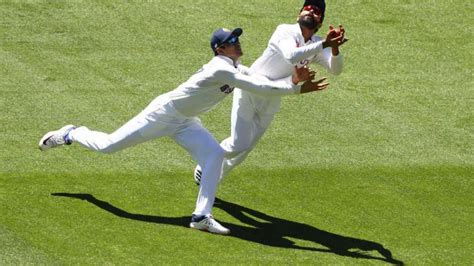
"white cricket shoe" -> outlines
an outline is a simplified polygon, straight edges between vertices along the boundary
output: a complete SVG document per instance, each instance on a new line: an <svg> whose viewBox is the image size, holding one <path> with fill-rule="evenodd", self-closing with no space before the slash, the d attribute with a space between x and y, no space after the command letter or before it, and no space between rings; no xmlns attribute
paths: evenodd
<svg viewBox="0 0 474 266"><path fill-rule="evenodd" d="M197 185L199 186L201 181L202 171L201 167L198 165L197 165L194 171L194 180L196 184Z"/></svg>
<svg viewBox="0 0 474 266"><path fill-rule="evenodd" d="M220 234L226 235L230 233L230 229L226 228L220 224L214 219L212 215L200 216L193 215L190 225L190 228L197 229L202 231L206 231L211 233Z"/></svg>
<svg viewBox="0 0 474 266"><path fill-rule="evenodd" d="M39 148L41 151L45 151L52 148L55 148L62 145L70 145L71 143L65 139L66 136L69 132L70 131L76 127L72 125L67 125L58 130L54 131L51 131L45 134L42 138L39 143Z"/></svg>

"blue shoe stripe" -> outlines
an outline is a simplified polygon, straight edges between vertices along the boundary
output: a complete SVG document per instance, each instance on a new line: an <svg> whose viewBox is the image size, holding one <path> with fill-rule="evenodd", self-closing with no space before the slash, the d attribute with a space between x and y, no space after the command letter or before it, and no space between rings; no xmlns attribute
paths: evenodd
<svg viewBox="0 0 474 266"><path fill-rule="evenodd" d="M66 145L70 145L72 144L72 140L69 136L69 134L72 130L76 128L77 127L73 127L69 129L66 133L64 137L64 140Z"/></svg>

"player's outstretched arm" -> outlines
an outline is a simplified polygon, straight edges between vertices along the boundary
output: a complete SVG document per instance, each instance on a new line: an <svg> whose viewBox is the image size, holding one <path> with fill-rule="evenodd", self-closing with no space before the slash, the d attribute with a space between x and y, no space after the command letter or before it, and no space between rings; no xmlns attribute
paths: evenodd
<svg viewBox="0 0 474 266"><path fill-rule="evenodd" d="M235 73L225 70L221 70L216 73L216 75L220 81L232 87L234 87L257 94L262 95L280 95L280 96L284 95L299 94L301 86L293 83L292 81L292 77L288 77L284 79L276 80L270 80L264 76L256 75L247 75L240 73Z"/></svg>
<svg viewBox="0 0 474 266"><path fill-rule="evenodd" d="M295 46L295 40L289 37L282 40L278 43L271 44L283 57L288 62L293 65L297 64L306 58L316 55L323 50L323 41L321 41L307 45L298 47Z"/></svg>
<svg viewBox="0 0 474 266"><path fill-rule="evenodd" d="M339 51L339 47L349 40L345 36L345 30L343 26L339 24L339 28L334 28L333 26L329 26L329 30L326 36L326 38L323 42L325 47L329 47L332 49L326 49L318 54L315 61L317 62L332 74L337 75L341 74L343 70L344 61L342 56Z"/></svg>

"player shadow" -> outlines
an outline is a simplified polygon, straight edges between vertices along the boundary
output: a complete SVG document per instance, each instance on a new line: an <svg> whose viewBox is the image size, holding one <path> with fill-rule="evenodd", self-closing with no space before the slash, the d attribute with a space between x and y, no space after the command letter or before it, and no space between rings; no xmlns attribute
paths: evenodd
<svg viewBox="0 0 474 266"><path fill-rule="evenodd" d="M228 213L247 226L223 222L221 223L232 231L230 237L235 237L240 239L274 247L285 248L332 253L342 256L363 259L371 259L378 260L397 265L405 265L402 261L394 259L390 251L378 243L371 241L339 235L322 230L306 224L291 221L271 216L255 210L233 203L216 198L214 206ZM97 199L92 194L70 193L52 193L51 195L85 200L95 205L100 208L120 217L139 221L188 227L190 220L190 216L174 217L165 217L130 213L114 206L107 202ZM309 242L308 246L301 246L286 237ZM367 253L373 251L377 252L382 256L374 256ZM311 247L315 244L324 247Z"/></svg>
<svg viewBox="0 0 474 266"><path fill-rule="evenodd" d="M230 229L232 235L244 240L255 242L265 245L277 247L332 253L343 256L355 258L379 260L398 265L405 265L402 261L394 259L391 252L381 244L371 241L344 236L328 232L309 225L274 217L246 207L217 198L214 207L220 208L241 222L252 227L237 225L223 222L222 224ZM301 246L286 237L309 242L309 246ZM368 254L371 250L379 253L381 257ZM324 247L310 247L315 244L319 245Z"/></svg>
<svg viewBox="0 0 474 266"><path fill-rule="evenodd" d="M166 224L180 226L189 227L190 218L189 216L175 217L166 217L147 215L130 213L126 211L116 207L105 201L100 200L96 198L91 194L75 193L52 193L51 196L56 196L74 198L78 199L85 200L95 205L100 208L120 217L135 220L154 223L162 224Z"/></svg>

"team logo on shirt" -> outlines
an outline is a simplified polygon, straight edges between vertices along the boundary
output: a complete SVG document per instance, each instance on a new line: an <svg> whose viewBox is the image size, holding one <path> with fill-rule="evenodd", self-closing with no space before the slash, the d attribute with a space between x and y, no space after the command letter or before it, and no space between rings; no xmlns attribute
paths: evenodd
<svg viewBox="0 0 474 266"><path fill-rule="evenodd" d="M298 67L302 67L309 64L310 62L310 60L309 59L305 59L301 61L297 64ZM294 41L296 42L296 46L297 48L302 46L299 41Z"/></svg>
<svg viewBox="0 0 474 266"><path fill-rule="evenodd" d="M298 67L302 67L309 64L310 62L310 60L309 59L305 59L301 61L300 61L298 65Z"/></svg>
<svg viewBox="0 0 474 266"><path fill-rule="evenodd" d="M220 91L226 94L229 94L233 92L234 88L235 87L230 87L229 85L225 84L224 86L220 87Z"/></svg>

